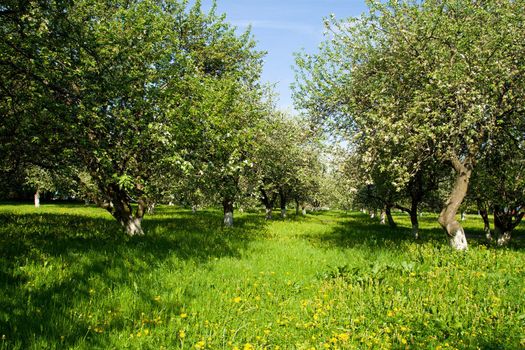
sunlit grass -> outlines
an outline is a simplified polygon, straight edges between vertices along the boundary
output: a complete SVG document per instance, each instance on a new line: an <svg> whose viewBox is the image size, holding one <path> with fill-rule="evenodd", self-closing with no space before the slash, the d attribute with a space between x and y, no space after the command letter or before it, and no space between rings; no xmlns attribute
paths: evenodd
<svg viewBox="0 0 525 350"><path fill-rule="evenodd" d="M144 221L147 237L131 239L123 236L116 222L102 209L80 206L45 205L38 209L20 205L2 205L0 213L0 349L74 348L79 349L109 348L156 349L274 349L449 348L516 349L525 347L525 261L523 240L519 239L509 248L501 249L486 246L482 239L470 238L470 250L464 254L450 251L433 215L421 217L422 239L416 243L411 238L408 218L400 213L396 217L400 228L389 229L359 213L327 212L266 222L261 213L236 214L236 228L222 229L220 211L202 211L195 214L171 207L162 207ZM472 214L464 223L470 233L482 237L482 223Z"/></svg>

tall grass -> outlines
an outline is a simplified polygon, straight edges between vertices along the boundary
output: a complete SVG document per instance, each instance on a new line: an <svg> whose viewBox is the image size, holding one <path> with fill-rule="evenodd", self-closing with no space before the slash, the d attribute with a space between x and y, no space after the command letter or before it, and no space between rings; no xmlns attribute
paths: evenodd
<svg viewBox="0 0 525 350"><path fill-rule="evenodd" d="M450 250L432 215L422 217L422 239L416 243L411 237L408 218L399 213L395 218L401 227L389 229L359 213L327 212L266 222L262 214L248 213L237 215L234 229L221 228L221 212L210 210L195 213L163 206L143 221L147 236L130 239L124 236L116 222L100 208L45 205L38 209L22 205L2 205L0 212L0 349L272 349L402 349L406 348L511 349L525 348L525 246L520 238L509 248L501 249L485 246L481 222L473 215L464 224L472 234L469 252L459 253Z"/></svg>

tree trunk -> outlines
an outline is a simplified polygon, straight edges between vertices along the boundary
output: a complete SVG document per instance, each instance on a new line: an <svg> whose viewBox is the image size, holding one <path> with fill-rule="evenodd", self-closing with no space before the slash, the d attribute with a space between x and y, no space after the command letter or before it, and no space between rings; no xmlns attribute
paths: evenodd
<svg viewBox="0 0 525 350"><path fill-rule="evenodd" d="M462 211L461 214L461 218L460 216L461 221L465 221L466 217L465 215L465 211Z"/></svg>
<svg viewBox="0 0 525 350"><path fill-rule="evenodd" d="M272 220L272 208L270 207L266 207L265 210L265 219L268 220Z"/></svg>
<svg viewBox="0 0 525 350"><path fill-rule="evenodd" d="M280 190L279 192L280 200L281 216L282 218L286 218L286 205L287 199L285 194L283 190Z"/></svg>
<svg viewBox="0 0 525 350"><path fill-rule="evenodd" d="M492 233L490 227L490 223L487 209L480 204L478 202L478 209L479 213L482 218L484 224L484 228L485 236L488 241L492 241Z"/></svg>
<svg viewBox="0 0 525 350"><path fill-rule="evenodd" d="M153 214L155 210L156 203L154 202L149 202L147 206L147 213L149 214Z"/></svg>
<svg viewBox="0 0 525 350"><path fill-rule="evenodd" d="M144 235L144 232L141 226L141 223L147 207L146 203L143 199L139 199L136 212L133 214L131 205L129 201L129 197L126 192L122 190L116 185L110 185L107 192L110 199L110 202L105 202L99 205L106 209L122 226L129 236Z"/></svg>
<svg viewBox="0 0 525 350"><path fill-rule="evenodd" d="M418 239L419 237L419 226L418 219L417 210L411 210L410 213L410 217L412 228L412 234L415 239Z"/></svg>
<svg viewBox="0 0 525 350"><path fill-rule="evenodd" d="M438 218L439 223L445 231L449 239L449 242L452 248L458 250L464 250L468 249L468 246L464 230L461 225L456 219L457 212L466 194L472 170L470 164L463 164L456 157L450 160L456 172L456 180L452 190L448 199Z"/></svg>
<svg viewBox="0 0 525 350"><path fill-rule="evenodd" d="M295 202L295 206L296 216L299 216L300 206L299 200L296 197Z"/></svg>
<svg viewBox="0 0 525 350"><path fill-rule="evenodd" d="M262 202L265 207L265 219L267 220L271 220L272 218L272 212L276 198L276 194L275 193L270 197L263 187L260 187L261 196L260 198Z"/></svg>
<svg viewBox="0 0 525 350"><path fill-rule="evenodd" d="M223 202L224 218L223 222L225 227L232 227L233 225L233 200L229 199L224 199Z"/></svg>
<svg viewBox="0 0 525 350"><path fill-rule="evenodd" d="M521 221L525 213L518 211L521 209L515 209L503 208L497 205L494 208L494 227L495 235L497 238L497 242L498 246L503 246L508 245L511 239L511 234L513 230Z"/></svg>
<svg viewBox="0 0 525 350"><path fill-rule="evenodd" d="M40 206L40 193L39 189L37 189L34 195L34 204L35 208L39 208Z"/></svg>
<svg viewBox="0 0 525 350"><path fill-rule="evenodd" d="M192 205L192 213L195 214L197 210L197 206L196 205Z"/></svg>
<svg viewBox="0 0 525 350"><path fill-rule="evenodd" d="M307 211L305 205L303 205L302 208L302 215L305 216L307 215Z"/></svg>
<svg viewBox="0 0 525 350"><path fill-rule="evenodd" d="M391 228L396 228L397 226L392 216L391 209L391 207L390 206L386 206L385 211L388 223Z"/></svg>
<svg viewBox="0 0 525 350"><path fill-rule="evenodd" d="M382 225L386 224L386 214L384 209L381 209L380 214L380 224Z"/></svg>

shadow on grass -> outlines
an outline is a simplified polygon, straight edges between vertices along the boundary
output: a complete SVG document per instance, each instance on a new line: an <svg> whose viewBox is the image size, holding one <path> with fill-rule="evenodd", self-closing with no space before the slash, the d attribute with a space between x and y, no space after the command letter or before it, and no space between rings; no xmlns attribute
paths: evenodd
<svg viewBox="0 0 525 350"><path fill-rule="evenodd" d="M149 304L152 308L156 307L153 292L140 280L159 266L181 260L189 260L197 264L205 264L211 259L225 257L239 258L251 240L263 233L264 220L248 214L236 219L234 229L222 229L220 212L208 211L193 213L170 208L160 208L156 214L146 217L143 223L146 236L130 238L125 236L117 222L110 217L91 217L87 215L76 215L44 211L40 212L0 213L0 337L6 336L7 342L0 343L0 347L25 349L46 346L53 348L70 348L82 340L96 347L106 348L107 337L97 333L92 321L72 312L80 305L90 305L93 296L92 283L94 279L103 281L103 289L108 290L137 281L134 292L142 305ZM116 330L133 327L132 323L141 317L138 309L131 319L123 319L111 325L111 329ZM170 305L163 304L163 312L169 314L179 314L182 306L175 303ZM191 291L186 291L185 298L191 298Z"/></svg>
<svg viewBox="0 0 525 350"><path fill-rule="evenodd" d="M304 234L300 236L312 242L346 248L357 247L366 247L370 249L397 249L402 243L413 242L418 244L431 243L437 246L448 246L448 240L446 234L439 226L437 222L437 215L428 215L419 218L419 239L414 238L408 216L404 214L393 215L398 227L393 228L380 223L378 219L371 219L367 214L352 212L314 212L305 217L297 217L293 219L310 222L316 222L333 226L333 229L328 232L320 234ZM472 218L462 223L466 232L468 243L473 246L484 245L490 245L486 240L480 218ZM516 250L525 248L524 229L522 225L513 232L513 239L509 246L501 249L510 249Z"/></svg>

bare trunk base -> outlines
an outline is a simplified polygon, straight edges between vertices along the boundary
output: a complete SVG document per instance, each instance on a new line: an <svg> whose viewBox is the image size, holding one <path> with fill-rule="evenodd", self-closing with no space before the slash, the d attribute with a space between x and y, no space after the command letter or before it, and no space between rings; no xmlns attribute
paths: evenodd
<svg viewBox="0 0 525 350"><path fill-rule="evenodd" d="M265 208L265 216L266 220L271 220L272 218L272 208Z"/></svg>
<svg viewBox="0 0 525 350"><path fill-rule="evenodd" d="M281 212L281 216L282 218L286 218L287 214L287 212L285 208L283 209L282 207Z"/></svg>

